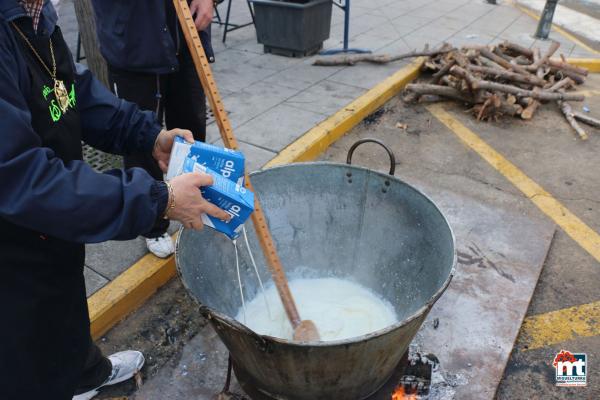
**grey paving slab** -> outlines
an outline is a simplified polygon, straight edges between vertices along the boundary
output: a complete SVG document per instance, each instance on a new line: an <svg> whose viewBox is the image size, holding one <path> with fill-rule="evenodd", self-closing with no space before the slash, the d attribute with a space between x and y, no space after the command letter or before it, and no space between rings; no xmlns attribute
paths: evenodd
<svg viewBox="0 0 600 400"><path fill-rule="evenodd" d="M523 31L516 32L508 30L496 36L496 41L501 41L508 40L513 42L518 43L525 47L531 47L535 41L535 40L529 32Z"/></svg>
<svg viewBox="0 0 600 400"><path fill-rule="evenodd" d="M248 172L252 172L261 169L263 165L273 158L278 154L273 151L258 147L240 140L237 141L240 147L240 151L242 151L245 157L246 161L245 167ZM223 146L223 141L219 138L213 143L216 145Z"/></svg>
<svg viewBox="0 0 600 400"><path fill-rule="evenodd" d="M414 36L421 37L425 39L432 40L443 41L457 33L460 29L453 28L449 28L438 26L434 23L427 25L422 27L412 32L404 38Z"/></svg>
<svg viewBox="0 0 600 400"><path fill-rule="evenodd" d="M318 113L324 113L330 115L338 111L366 91L365 89L332 81L326 80L317 85L313 86L286 100L284 104L289 105L306 110Z"/></svg>
<svg viewBox="0 0 600 400"><path fill-rule="evenodd" d="M441 38L436 38L426 37L412 33L401 38L407 46L411 49L423 49L424 45L427 44L432 48L436 47L449 37Z"/></svg>
<svg viewBox="0 0 600 400"><path fill-rule="evenodd" d="M236 63L228 64L219 62L214 64L213 70L218 87L232 92L236 92L264 79L276 72L269 69L257 67L248 64Z"/></svg>
<svg viewBox="0 0 600 400"><path fill-rule="evenodd" d="M396 35L396 37L383 37L372 34L370 30L369 32L363 33L354 37L351 42L352 43L352 47L371 50L371 51L376 52L382 48L400 39L399 35Z"/></svg>
<svg viewBox="0 0 600 400"><path fill-rule="evenodd" d="M470 24L463 19L458 18L454 16L445 15L435 20L436 25L443 27L459 30L463 29Z"/></svg>
<svg viewBox="0 0 600 400"><path fill-rule="evenodd" d="M147 253L146 245L143 238L139 237L135 239L127 241L111 241L95 244L86 245L86 255L85 264L94 270L111 280L115 278Z"/></svg>
<svg viewBox="0 0 600 400"><path fill-rule="evenodd" d="M261 81L247 87L222 99L226 109L230 110L229 117L233 128L235 128L279 104L298 93L299 90L267 82Z"/></svg>
<svg viewBox="0 0 600 400"><path fill-rule="evenodd" d="M214 123L207 125L206 140L206 142L211 143L211 144L217 141L220 137L219 129L216 123L212 122Z"/></svg>
<svg viewBox="0 0 600 400"><path fill-rule="evenodd" d="M272 74L267 77L263 82L271 83L292 88L294 89L303 90L329 77L343 68L341 67L319 67L311 66L310 59L278 73Z"/></svg>
<svg viewBox="0 0 600 400"><path fill-rule="evenodd" d="M392 25L401 35L405 35L415 31L416 30L433 22L434 18L419 17L415 16L410 16L402 15L392 20Z"/></svg>
<svg viewBox="0 0 600 400"><path fill-rule="evenodd" d="M248 62L252 60L253 58L260 57L260 54L239 50L232 48L225 48L225 49L215 54L215 63L211 66L213 66L213 70L218 71L222 68L225 68L234 64L243 64Z"/></svg>
<svg viewBox="0 0 600 400"><path fill-rule="evenodd" d="M236 135L240 140L277 152L281 150L304 133L326 118L326 114L321 114L286 105L280 104L238 128L236 131Z"/></svg>
<svg viewBox="0 0 600 400"><path fill-rule="evenodd" d="M577 45L575 45L570 54L570 57L588 58L590 57L595 58L599 57L597 53L593 53L586 49Z"/></svg>
<svg viewBox="0 0 600 400"><path fill-rule="evenodd" d="M344 69L332 75L329 79L331 81L343 84L357 86L368 90L377 84L400 69L405 64L398 62L386 64L385 65L359 64Z"/></svg>
<svg viewBox="0 0 600 400"><path fill-rule="evenodd" d="M238 45L234 46L234 48L241 50L252 52L254 52L258 54L263 54L264 52L264 46L256 41L256 39L252 39Z"/></svg>
<svg viewBox="0 0 600 400"><path fill-rule="evenodd" d="M93 270L86 266L84 269L84 275L86 287L86 295L89 297L109 282L110 281Z"/></svg>
<svg viewBox="0 0 600 400"><path fill-rule="evenodd" d="M493 36L495 36L506 30L507 28L515 22L518 16L500 18L496 12L491 12L478 19L463 30L473 30Z"/></svg>
<svg viewBox="0 0 600 400"><path fill-rule="evenodd" d="M286 57L270 54L265 54L263 53L247 61L247 64L252 65L256 67L277 70L275 71L280 71L289 68L302 62L304 60L300 58Z"/></svg>

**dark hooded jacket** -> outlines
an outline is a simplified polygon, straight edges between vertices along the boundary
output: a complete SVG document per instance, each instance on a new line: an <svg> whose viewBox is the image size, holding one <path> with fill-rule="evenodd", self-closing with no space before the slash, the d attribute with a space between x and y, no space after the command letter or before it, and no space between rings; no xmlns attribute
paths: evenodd
<svg viewBox="0 0 600 400"><path fill-rule="evenodd" d="M110 65L119 69L128 71L163 74L176 71L179 67L177 57L180 51L186 51L186 45L171 0L92 0L95 13L98 38L102 55ZM200 38L208 59L211 63L214 59L209 26L207 30L200 32Z"/></svg>
<svg viewBox="0 0 600 400"><path fill-rule="evenodd" d="M141 169L112 170L102 174L96 172L85 162L78 160L63 162L51 148L43 147L40 137L33 127L28 101L33 96L30 75L9 22L26 15L18 0L0 0L0 181L2 185L0 192L0 219L62 240L81 243L100 242L112 239L131 239L149 231L165 207L168 196L164 184L157 182ZM77 65L75 75L75 87L78 111L81 117L81 132L83 141L103 151L115 154L126 154L144 149L150 152L161 126L156 123L153 113L140 111L136 105L117 98L97 80L82 65ZM37 34L52 35L58 18L50 2L46 0Z"/></svg>

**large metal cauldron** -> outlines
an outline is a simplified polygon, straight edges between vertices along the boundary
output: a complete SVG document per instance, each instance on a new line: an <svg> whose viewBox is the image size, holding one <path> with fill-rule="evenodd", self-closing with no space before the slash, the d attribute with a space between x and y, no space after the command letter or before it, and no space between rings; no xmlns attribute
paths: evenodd
<svg viewBox="0 0 600 400"><path fill-rule="evenodd" d="M250 384L272 398L302 400L361 400L377 390L391 375L433 304L449 284L455 262L454 237L447 221L432 201L416 189L392 176L349 165L325 163L307 163L277 167L252 174L252 181L264 209L281 258L289 277L341 277L353 280L371 289L389 301L396 309L400 322L371 334L341 341L302 344L256 334L233 318L241 306L232 241L208 228L200 232L183 230L177 244L176 263L184 284L200 304L201 308L230 352L237 375L250 379ZM241 259L241 276L246 302L257 294L259 286L243 242L238 239ZM251 245L263 279L270 280L252 225L248 223L247 228Z"/></svg>

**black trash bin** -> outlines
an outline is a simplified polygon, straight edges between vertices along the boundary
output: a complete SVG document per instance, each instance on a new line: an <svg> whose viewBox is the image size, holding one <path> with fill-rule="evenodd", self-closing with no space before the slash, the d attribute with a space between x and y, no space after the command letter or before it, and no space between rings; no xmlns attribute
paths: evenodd
<svg viewBox="0 0 600 400"><path fill-rule="evenodd" d="M330 32L332 9L332 0L290 0L286 1L270 0L251 0L254 6L255 16L255 23L258 42L264 45L264 52L294 57L301 57L313 54L321 49L324 41L329 38Z"/></svg>

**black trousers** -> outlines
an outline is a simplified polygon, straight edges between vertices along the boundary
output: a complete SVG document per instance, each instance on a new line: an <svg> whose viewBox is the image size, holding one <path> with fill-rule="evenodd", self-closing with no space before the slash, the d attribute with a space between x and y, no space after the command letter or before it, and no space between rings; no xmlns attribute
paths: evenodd
<svg viewBox="0 0 600 400"><path fill-rule="evenodd" d="M108 358L104 357L100 349L98 348L90 337L90 344L88 348L88 352L82 376L79 380L75 395L87 392L96 388L105 382L111 374L112 370L112 364Z"/></svg>
<svg viewBox="0 0 600 400"><path fill-rule="evenodd" d="M193 133L195 140L205 141L206 131L206 107L205 96L190 55L188 51L184 50L178 57L180 67L177 72L161 75L135 72L118 69L109 65L109 81L112 91L119 97L137 104L141 109L154 111L160 123L165 123L167 129L180 128L189 130ZM163 180L163 174L151 154L145 153L136 153L124 157L125 168L139 167L145 169L154 179ZM151 238L160 236L166 232L169 225L169 220L159 219L152 230L144 236Z"/></svg>
<svg viewBox="0 0 600 400"><path fill-rule="evenodd" d="M84 245L67 242L40 234L18 226L0 218L0 253L4 254L0 268L0 313L4 319L0 332L0 400L43 399L69 400L72 396L92 389L104 383L110 375L113 366L91 339L84 277L83 273L85 256Z"/></svg>

